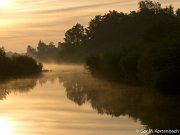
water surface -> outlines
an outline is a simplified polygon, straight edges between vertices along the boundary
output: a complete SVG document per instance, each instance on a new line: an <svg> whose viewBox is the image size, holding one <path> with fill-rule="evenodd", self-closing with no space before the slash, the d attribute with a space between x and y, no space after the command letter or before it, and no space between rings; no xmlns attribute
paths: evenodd
<svg viewBox="0 0 180 135"><path fill-rule="evenodd" d="M145 91L145 89L126 85L120 85L101 79L93 77L81 66L56 66L57 71L43 73L42 75L31 77L7 80L2 81L0 85L0 120L1 134L6 135L61 135L59 134L66 135L136 135L136 129L155 128L177 128L179 125L179 96L168 96L168 97L152 91ZM169 107L176 108L176 110L169 111ZM50 65L48 68L52 68ZM169 124L170 120L172 124Z"/></svg>

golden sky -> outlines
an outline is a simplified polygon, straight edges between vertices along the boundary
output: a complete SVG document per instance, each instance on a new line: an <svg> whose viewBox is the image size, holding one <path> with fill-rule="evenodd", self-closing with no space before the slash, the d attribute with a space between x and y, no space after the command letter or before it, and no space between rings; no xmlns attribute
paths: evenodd
<svg viewBox="0 0 180 135"><path fill-rule="evenodd" d="M91 18L98 14L102 14L106 13L110 10L115 10L119 11L128 12L132 10L138 10L138 0L0 0L0 46L4 46L7 51L25 52L27 45L31 45L35 47L40 39L41 40L47 42L54 41L52 42L56 43L63 40L64 34L66 30L72 27L75 23L80 23L86 26ZM167 5L172 4L175 9L180 7L180 0L156 0L162 3L162 5Z"/></svg>

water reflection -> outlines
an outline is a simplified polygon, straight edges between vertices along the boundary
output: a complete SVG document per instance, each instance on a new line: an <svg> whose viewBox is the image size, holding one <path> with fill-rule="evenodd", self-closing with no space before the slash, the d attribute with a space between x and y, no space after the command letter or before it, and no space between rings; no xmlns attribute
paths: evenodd
<svg viewBox="0 0 180 135"><path fill-rule="evenodd" d="M13 135L11 124L9 120L4 118L0 118L0 131L2 135Z"/></svg>
<svg viewBox="0 0 180 135"><path fill-rule="evenodd" d="M81 74L77 73L75 74L67 74L64 76L59 77L59 80L63 82L67 92L67 97L71 100L80 105L84 104L86 102L90 102L92 107L97 110L101 114L107 114L116 117L127 115L137 120L139 119L143 125L147 125L147 128L158 129L178 129L180 126L180 95L167 95L163 94L150 90L144 88L132 87L124 85L118 85L93 78L87 74Z"/></svg>
<svg viewBox="0 0 180 135"><path fill-rule="evenodd" d="M25 78L17 79L2 80L4 81L1 80L0 85L0 100L2 100L6 98L6 96L12 92L27 92L31 90L35 87L37 83L38 77L37 76L35 77Z"/></svg>
<svg viewBox="0 0 180 135"><path fill-rule="evenodd" d="M34 76L31 76L24 78L13 79L3 80L1 78L0 83L0 100L6 99L6 96L12 92L21 92L19 93L27 92L34 89L35 86L36 88L37 83L41 84L42 85L46 83L48 82L46 81L50 81L52 84L56 79L57 77L58 79L58 73L57 75L54 71L53 73L42 74Z"/></svg>
<svg viewBox="0 0 180 135"><path fill-rule="evenodd" d="M45 73L42 75L37 77L25 78L13 80L9 80L4 82L0 84L0 100L4 99L9 93L14 92L27 92L31 90L38 84L43 85L49 81L52 83L58 78L59 83L63 85L66 91L67 96L70 100L74 102L80 106L86 103L90 103L93 109L94 109L100 114L105 114L113 116L111 117L128 116L136 120L140 120L143 125L147 125L146 129L147 128L160 129L178 129L180 126L180 100L179 95L166 95L150 90L142 88L135 87L131 87L126 85L118 85L114 83L110 83L103 80L95 78L86 72L81 70L80 71L76 70L77 71L61 71L57 72Z"/></svg>

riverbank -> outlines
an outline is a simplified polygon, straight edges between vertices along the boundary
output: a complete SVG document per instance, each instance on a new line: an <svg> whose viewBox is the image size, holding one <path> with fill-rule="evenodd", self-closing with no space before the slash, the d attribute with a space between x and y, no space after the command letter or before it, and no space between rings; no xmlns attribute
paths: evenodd
<svg viewBox="0 0 180 135"><path fill-rule="evenodd" d="M0 78L6 78L11 77L24 76L37 74L42 72L43 65L39 62L38 62L34 59L30 57L23 55L15 55L10 57L6 55L6 53L3 48L0 48Z"/></svg>

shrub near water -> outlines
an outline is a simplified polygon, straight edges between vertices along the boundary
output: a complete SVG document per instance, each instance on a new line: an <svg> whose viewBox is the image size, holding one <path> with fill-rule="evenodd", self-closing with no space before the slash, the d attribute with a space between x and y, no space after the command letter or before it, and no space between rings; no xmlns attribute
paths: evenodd
<svg viewBox="0 0 180 135"><path fill-rule="evenodd" d="M17 76L31 75L37 73L41 72L42 70L42 65L43 64L39 63L32 58L27 56L20 55L9 57L7 57L5 52L3 48L0 48L0 77Z"/></svg>

